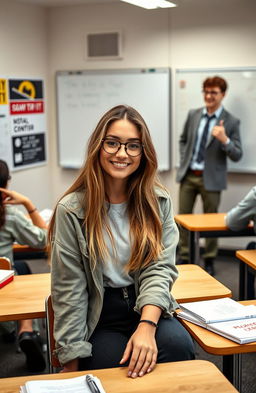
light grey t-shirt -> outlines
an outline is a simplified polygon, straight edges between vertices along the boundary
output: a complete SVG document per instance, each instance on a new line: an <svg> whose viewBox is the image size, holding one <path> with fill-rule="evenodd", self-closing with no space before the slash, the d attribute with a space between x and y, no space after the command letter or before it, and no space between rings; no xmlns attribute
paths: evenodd
<svg viewBox="0 0 256 393"><path fill-rule="evenodd" d="M130 257L131 248L129 232L129 220L127 210L127 203L126 202L119 204L109 204L108 217L110 226L115 244L115 250L113 249L111 241L106 232L104 232L104 237L109 253L109 257L103 264L103 272L104 286L109 287L124 287L132 284L133 280L132 278L125 269Z"/></svg>

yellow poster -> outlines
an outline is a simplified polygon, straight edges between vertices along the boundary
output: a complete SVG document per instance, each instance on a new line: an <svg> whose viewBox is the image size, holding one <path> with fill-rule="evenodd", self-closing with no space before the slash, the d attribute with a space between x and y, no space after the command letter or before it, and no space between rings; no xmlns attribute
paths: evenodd
<svg viewBox="0 0 256 393"><path fill-rule="evenodd" d="M7 92L7 80L5 79L0 79L0 105L6 105L8 103Z"/></svg>

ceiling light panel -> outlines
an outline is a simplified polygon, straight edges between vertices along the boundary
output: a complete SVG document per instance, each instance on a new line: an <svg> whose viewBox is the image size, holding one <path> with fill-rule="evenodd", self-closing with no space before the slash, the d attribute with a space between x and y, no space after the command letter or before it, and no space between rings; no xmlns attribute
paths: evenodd
<svg viewBox="0 0 256 393"><path fill-rule="evenodd" d="M176 7L177 5L173 3L166 0L121 0L121 1L147 9L165 8L169 8Z"/></svg>

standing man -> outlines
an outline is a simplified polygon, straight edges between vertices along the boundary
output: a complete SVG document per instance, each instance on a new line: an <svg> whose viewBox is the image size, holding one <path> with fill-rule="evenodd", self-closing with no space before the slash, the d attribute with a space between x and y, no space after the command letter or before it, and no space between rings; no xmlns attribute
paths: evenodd
<svg viewBox="0 0 256 393"><path fill-rule="evenodd" d="M189 111L179 143L180 155L180 165L177 174L177 180L180 184L179 197L179 214L192 214L197 195L200 194L202 200L204 213L214 213L218 211L221 191L226 188L227 178L227 156L233 161L239 161L242 156L242 151L239 128L240 121L224 109L222 102L226 92L227 84L223 78L216 76L205 79L203 83L203 94L205 103L205 107ZM209 238L206 239L205 250L203 257L205 262L205 268L210 274L214 275L214 269L213 262L217 254L217 239ZM181 228L180 233L179 253L182 263L188 263L188 236L187 231Z"/></svg>

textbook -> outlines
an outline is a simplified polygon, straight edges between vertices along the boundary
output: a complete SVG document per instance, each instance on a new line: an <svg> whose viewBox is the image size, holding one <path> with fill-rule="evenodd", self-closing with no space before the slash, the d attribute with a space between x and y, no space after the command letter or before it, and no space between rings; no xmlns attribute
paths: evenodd
<svg viewBox="0 0 256 393"><path fill-rule="evenodd" d="M59 393L106 393L102 386L100 379L90 374L86 374L81 376L72 378L62 379L36 380L26 382L25 385L20 387L20 393L51 393L49 392Z"/></svg>
<svg viewBox="0 0 256 393"><path fill-rule="evenodd" d="M256 341L256 305L243 305L229 298L218 299L179 304L182 311L177 314L178 317L198 325L223 336L240 344L248 343Z"/></svg>
<svg viewBox="0 0 256 393"><path fill-rule="evenodd" d="M13 280L14 274L14 270L8 270L0 269L0 288L1 288L6 285Z"/></svg>

